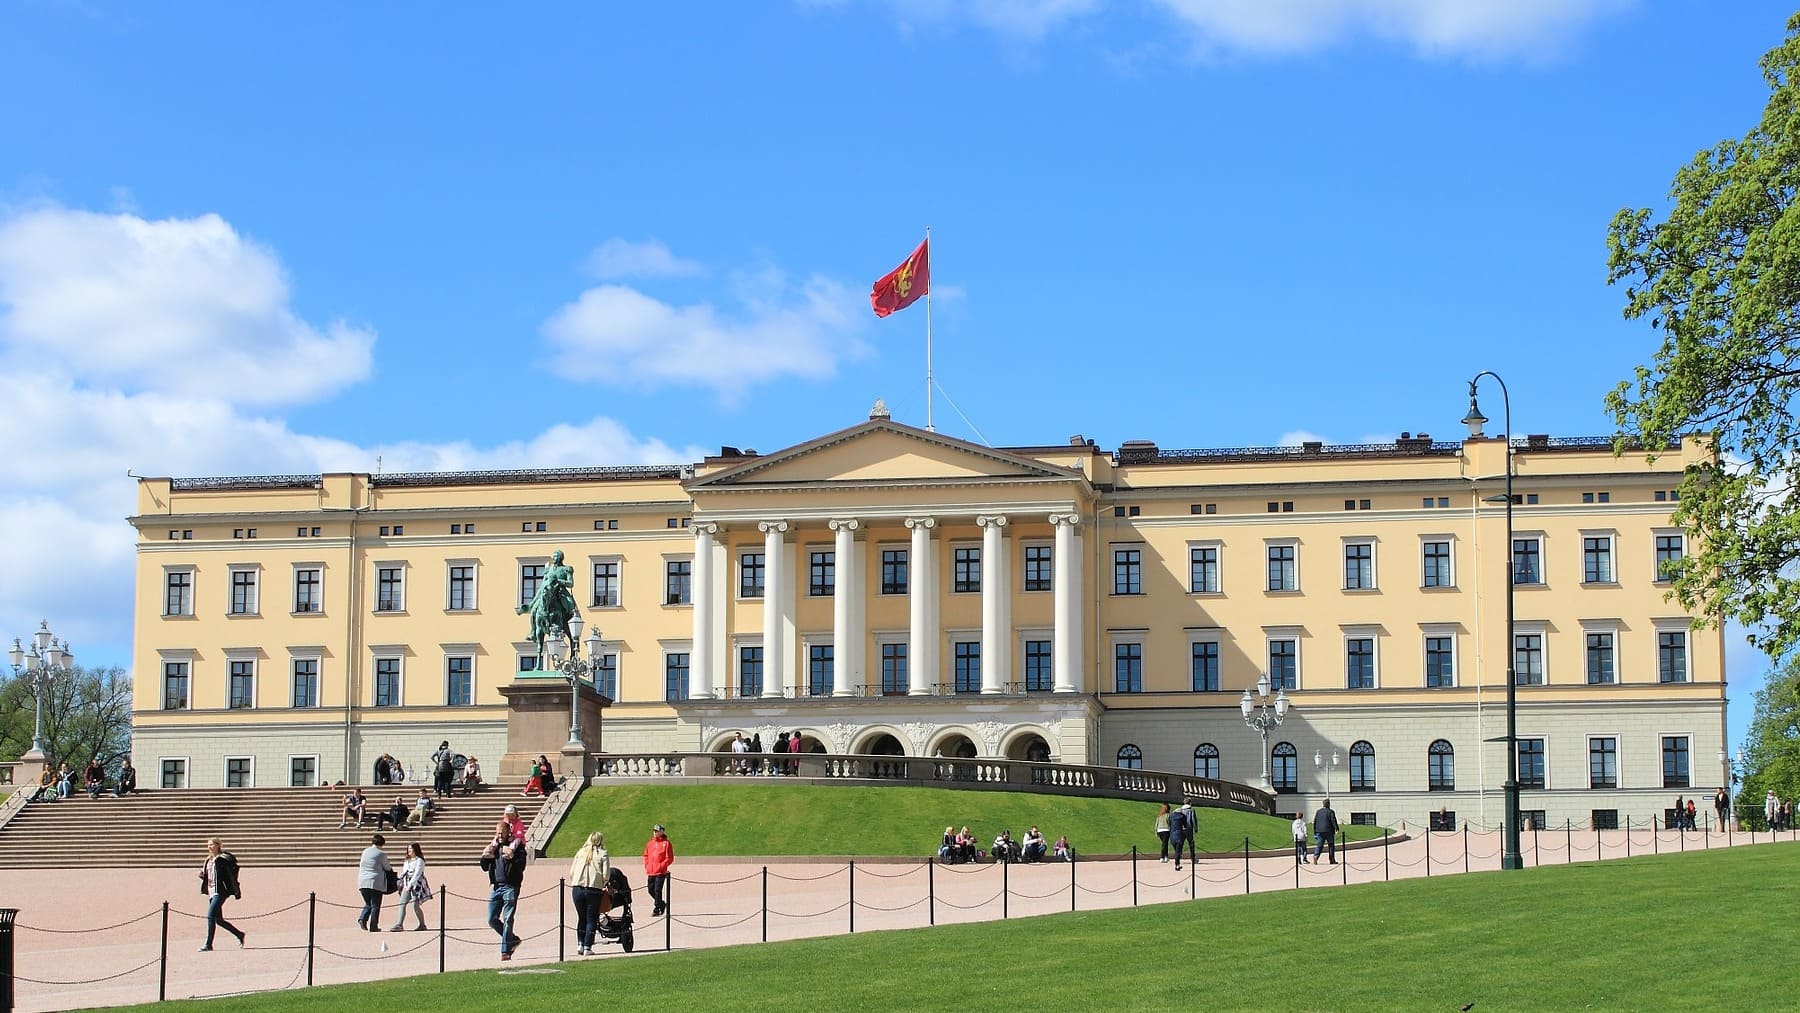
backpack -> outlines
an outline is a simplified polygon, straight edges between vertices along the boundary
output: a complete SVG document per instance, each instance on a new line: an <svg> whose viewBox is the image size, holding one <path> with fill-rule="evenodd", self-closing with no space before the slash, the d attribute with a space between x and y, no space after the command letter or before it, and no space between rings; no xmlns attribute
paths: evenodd
<svg viewBox="0 0 1800 1013"><path fill-rule="evenodd" d="M1178 839L1186 839L1190 834L1191 830L1189 826L1187 814L1179 808L1170 812L1170 828L1172 837Z"/></svg>
<svg viewBox="0 0 1800 1013"><path fill-rule="evenodd" d="M453 761L450 753L447 750L440 752L436 769L439 774L446 774L452 772L453 768Z"/></svg>

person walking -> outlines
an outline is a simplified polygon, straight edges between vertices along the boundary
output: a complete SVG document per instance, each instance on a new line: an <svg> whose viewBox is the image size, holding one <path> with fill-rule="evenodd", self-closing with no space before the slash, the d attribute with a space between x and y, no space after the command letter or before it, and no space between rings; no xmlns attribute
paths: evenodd
<svg viewBox="0 0 1800 1013"><path fill-rule="evenodd" d="M1312 864L1316 864L1322 852L1329 851L1329 864L1337 864L1335 855L1336 845L1336 837L1339 827L1338 820L1332 808L1330 799L1326 799L1320 809L1315 812L1313 827L1316 841Z"/></svg>
<svg viewBox="0 0 1800 1013"><path fill-rule="evenodd" d="M643 859L646 881L646 888L653 902L652 917L663 915L669 908L666 892L670 876L669 870L674 859L672 844L667 837L664 826L659 823L652 827L653 837L646 843Z"/></svg>
<svg viewBox="0 0 1800 1013"><path fill-rule="evenodd" d="M1307 864L1308 827L1302 811L1297 812L1291 826L1295 859L1297 864Z"/></svg>
<svg viewBox="0 0 1800 1013"><path fill-rule="evenodd" d="M370 846L361 853L358 868L358 888L363 900L363 907L358 919L358 927L371 932L381 932L380 911L389 878L396 875L383 849L386 840L382 834L376 833L372 837Z"/></svg>
<svg viewBox="0 0 1800 1013"><path fill-rule="evenodd" d="M515 840L503 822L496 826L494 836L481 854L480 865L489 875L492 888L489 900L489 924L500 937L500 959L509 962L522 940L514 933L514 923L526 858L524 843Z"/></svg>
<svg viewBox="0 0 1800 1013"><path fill-rule="evenodd" d="M451 794L453 779L455 774L454 755L447 740L443 740L437 751L432 754L431 761L434 773L434 789L438 798L445 798Z"/></svg>
<svg viewBox="0 0 1800 1013"><path fill-rule="evenodd" d="M1188 847L1191 860L1196 860L1192 836L1196 825L1190 804L1184 803L1181 807L1171 812L1169 820L1170 830L1170 840L1174 854L1174 866L1178 871L1181 866L1181 855L1184 844Z"/></svg>
<svg viewBox="0 0 1800 1013"><path fill-rule="evenodd" d="M412 905L416 921L415 930L422 931L426 929L422 905L433 898L432 890L425 874L425 860L419 843L413 842L407 846L406 858L399 876L399 888L397 898L397 919L388 931L403 931L407 904Z"/></svg>
<svg viewBox="0 0 1800 1013"><path fill-rule="evenodd" d="M1718 819L1720 830L1723 833L1728 825L1728 813L1730 806L1729 795L1725 787L1720 787L1715 795L1714 804Z"/></svg>
<svg viewBox="0 0 1800 1013"><path fill-rule="evenodd" d="M578 955L591 955L602 905L602 891L606 887L610 873L609 857L603 846L604 836L601 831L593 831L576 854L570 867L569 878L578 921L577 926Z"/></svg>
<svg viewBox="0 0 1800 1013"><path fill-rule="evenodd" d="M1769 828L1773 830L1777 828L1780 810L1780 803L1774 791L1771 789L1766 792L1764 807L1765 820Z"/></svg>
<svg viewBox="0 0 1800 1013"><path fill-rule="evenodd" d="M224 851L219 838L211 836L205 843L206 857L199 875L201 891L208 899L205 942L197 949L201 952L212 951L216 929L221 927L236 938L241 949L245 946L246 934L223 917L223 905L226 899L241 899L237 860L230 852Z"/></svg>
<svg viewBox="0 0 1800 1013"><path fill-rule="evenodd" d="M1159 861L1166 864L1169 860L1169 845L1171 830L1171 806L1167 803L1163 803L1155 819L1154 828L1160 844L1161 854Z"/></svg>

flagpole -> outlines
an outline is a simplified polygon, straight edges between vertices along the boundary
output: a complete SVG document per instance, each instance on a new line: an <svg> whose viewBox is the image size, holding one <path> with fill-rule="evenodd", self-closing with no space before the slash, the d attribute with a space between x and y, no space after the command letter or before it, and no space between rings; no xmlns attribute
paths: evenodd
<svg viewBox="0 0 1800 1013"><path fill-rule="evenodd" d="M932 339L931 306L931 289L928 281L925 297L926 305L926 365L927 409L926 430L934 432L932 408L933 404ZM925 241L929 251L930 227L925 228Z"/></svg>

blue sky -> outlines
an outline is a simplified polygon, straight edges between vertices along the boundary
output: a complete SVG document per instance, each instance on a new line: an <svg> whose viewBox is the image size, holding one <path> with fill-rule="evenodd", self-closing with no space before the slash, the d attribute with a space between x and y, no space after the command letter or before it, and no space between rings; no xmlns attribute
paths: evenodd
<svg viewBox="0 0 1800 1013"><path fill-rule="evenodd" d="M1605 286L1605 225L1621 206L1658 205L1680 163L1754 123L1767 96L1755 60L1779 41L1790 8L1757 0L1705 5L1640 0L810 0L734 4L534 5L524 15L478 4L158 4L23 0L0 9L0 363L10 379L0 439L0 632L23 634L47 617L91 664L128 662L133 484L125 475L393 470L685 461L726 444L770 450L857 422L883 396L900 422L924 423L924 307L875 320L866 291L933 227L937 379L975 428L937 401L939 430L1000 445L1146 438L1169 448L1387 439L1404 430L1456 437L1467 377L1490 368L1508 379L1518 433L1606 434L1602 395L1655 350L1648 328L1621 320L1622 293ZM1742 727L1764 664L1733 641L1733 727Z"/></svg>

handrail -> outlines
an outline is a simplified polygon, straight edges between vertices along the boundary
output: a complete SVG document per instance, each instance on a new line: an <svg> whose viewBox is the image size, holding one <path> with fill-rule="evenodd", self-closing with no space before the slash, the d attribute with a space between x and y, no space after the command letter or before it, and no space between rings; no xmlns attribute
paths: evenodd
<svg viewBox="0 0 1800 1013"><path fill-rule="evenodd" d="M593 753L596 773L590 784L619 780L790 775L822 783L865 782L995 790L1014 790L1195 805L1272 814L1276 805L1273 795L1246 785L1176 773L1105 766L1016 760L996 757L959 758L817 753L785 753L675 752Z"/></svg>
<svg viewBox="0 0 1800 1013"><path fill-rule="evenodd" d="M526 841L528 852L533 857L542 857L549 841L576 798L589 782L584 778L571 777L547 799L536 815L527 831Z"/></svg>

